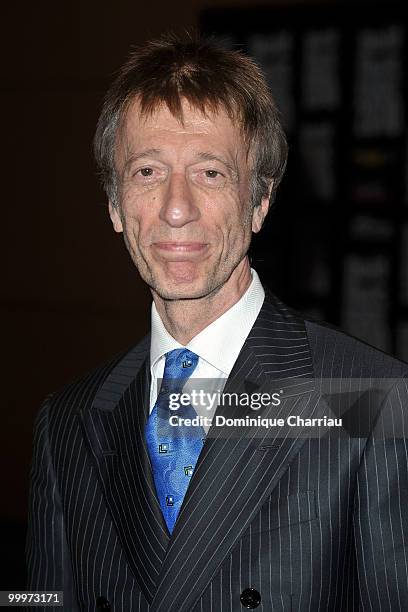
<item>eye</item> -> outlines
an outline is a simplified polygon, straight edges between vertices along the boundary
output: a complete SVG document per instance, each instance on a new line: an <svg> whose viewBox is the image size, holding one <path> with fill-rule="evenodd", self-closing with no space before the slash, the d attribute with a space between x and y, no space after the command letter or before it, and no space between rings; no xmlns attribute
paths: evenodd
<svg viewBox="0 0 408 612"><path fill-rule="evenodd" d="M221 173L215 170L206 170L205 173L206 177L212 179L214 179L218 177Z"/></svg>
<svg viewBox="0 0 408 612"><path fill-rule="evenodd" d="M150 167L144 167L146 168L141 168L139 171L142 176L144 177L148 177L152 176L153 172L153 169Z"/></svg>
<svg viewBox="0 0 408 612"><path fill-rule="evenodd" d="M149 165L140 165L132 168L129 179L136 188L145 189L149 189L154 188L162 183L166 178L168 173L165 165L148 160L142 160Z"/></svg>
<svg viewBox="0 0 408 612"><path fill-rule="evenodd" d="M219 189L225 186L227 180L225 174L219 170L212 168L204 168L202 166L195 169L192 174L194 182L199 185L209 188Z"/></svg>

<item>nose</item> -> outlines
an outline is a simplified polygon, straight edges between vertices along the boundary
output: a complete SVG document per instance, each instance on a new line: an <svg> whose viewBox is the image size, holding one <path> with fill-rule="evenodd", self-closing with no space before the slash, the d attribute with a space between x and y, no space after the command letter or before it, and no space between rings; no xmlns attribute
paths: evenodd
<svg viewBox="0 0 408 612"><path fill-rule="evenodd" d="M190 222L197 220L200 214L194 200L193 194L184 173L173 173L169 179L159 217L172 227L181 227Z"/></svg>

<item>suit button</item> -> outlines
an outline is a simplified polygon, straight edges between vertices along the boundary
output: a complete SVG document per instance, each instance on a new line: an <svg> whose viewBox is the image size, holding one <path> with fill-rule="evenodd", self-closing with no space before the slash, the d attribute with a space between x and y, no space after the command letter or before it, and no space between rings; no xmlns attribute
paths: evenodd
<svg viewBox="0 0 408 612"><path fill-rule="evenodd" d="M259 606L261 601L261 597L260 593L256 590L252 588L247 588L241 593L240 598L241 603L245 608L249 609L253 609Z"/></svg>
<svg viewBox="0 0 408 612"><path fill-rule="evenodd" d="M110 603L105 597L101 596L99 596L96 601L97 607L98 612L110 612L111 608L111 604Z"/></svg>

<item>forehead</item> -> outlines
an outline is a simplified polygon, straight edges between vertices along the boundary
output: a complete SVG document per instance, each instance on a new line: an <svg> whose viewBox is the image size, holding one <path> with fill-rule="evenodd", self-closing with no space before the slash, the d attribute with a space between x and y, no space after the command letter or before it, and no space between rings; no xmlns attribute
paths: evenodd
<svg viewBox="0 0 408 612"><path fill-rule="evenodd" d="M117 144L131 147L147 140L167 140L177 142L192 142L205 140L226 148L240 149L244 147L244 138L238 121L234 121L221 105L215 112L209 108L204 111L192 105L185 98L181 102L181 113L179 117L175 116L164 103L159 104L150 112L142 113L139 101L135 99L129 105L122 120L118 133Z"/></svg>

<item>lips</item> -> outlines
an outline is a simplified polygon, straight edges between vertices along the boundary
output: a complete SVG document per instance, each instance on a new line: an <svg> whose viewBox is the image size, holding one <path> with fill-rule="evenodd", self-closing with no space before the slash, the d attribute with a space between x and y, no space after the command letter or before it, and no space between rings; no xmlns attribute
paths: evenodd
<svg viewBox="0 0 408 612"><path fill-rule="evenodd" d="M197 242L189 242L174 241L170 242L156 242L152 244L153 249L154 249L159 257L167 261L186 261L201 258L206 255L209 247L209 243Z"/></svg>
<svg viewBox="0 0 408 612"><path fill-rule="evenodd" d="M175 252L182 252L186 253L191 252L202 251L207 245L206 243L196 242L158 242L153 244L155 247L161 250Z"/></svg>

